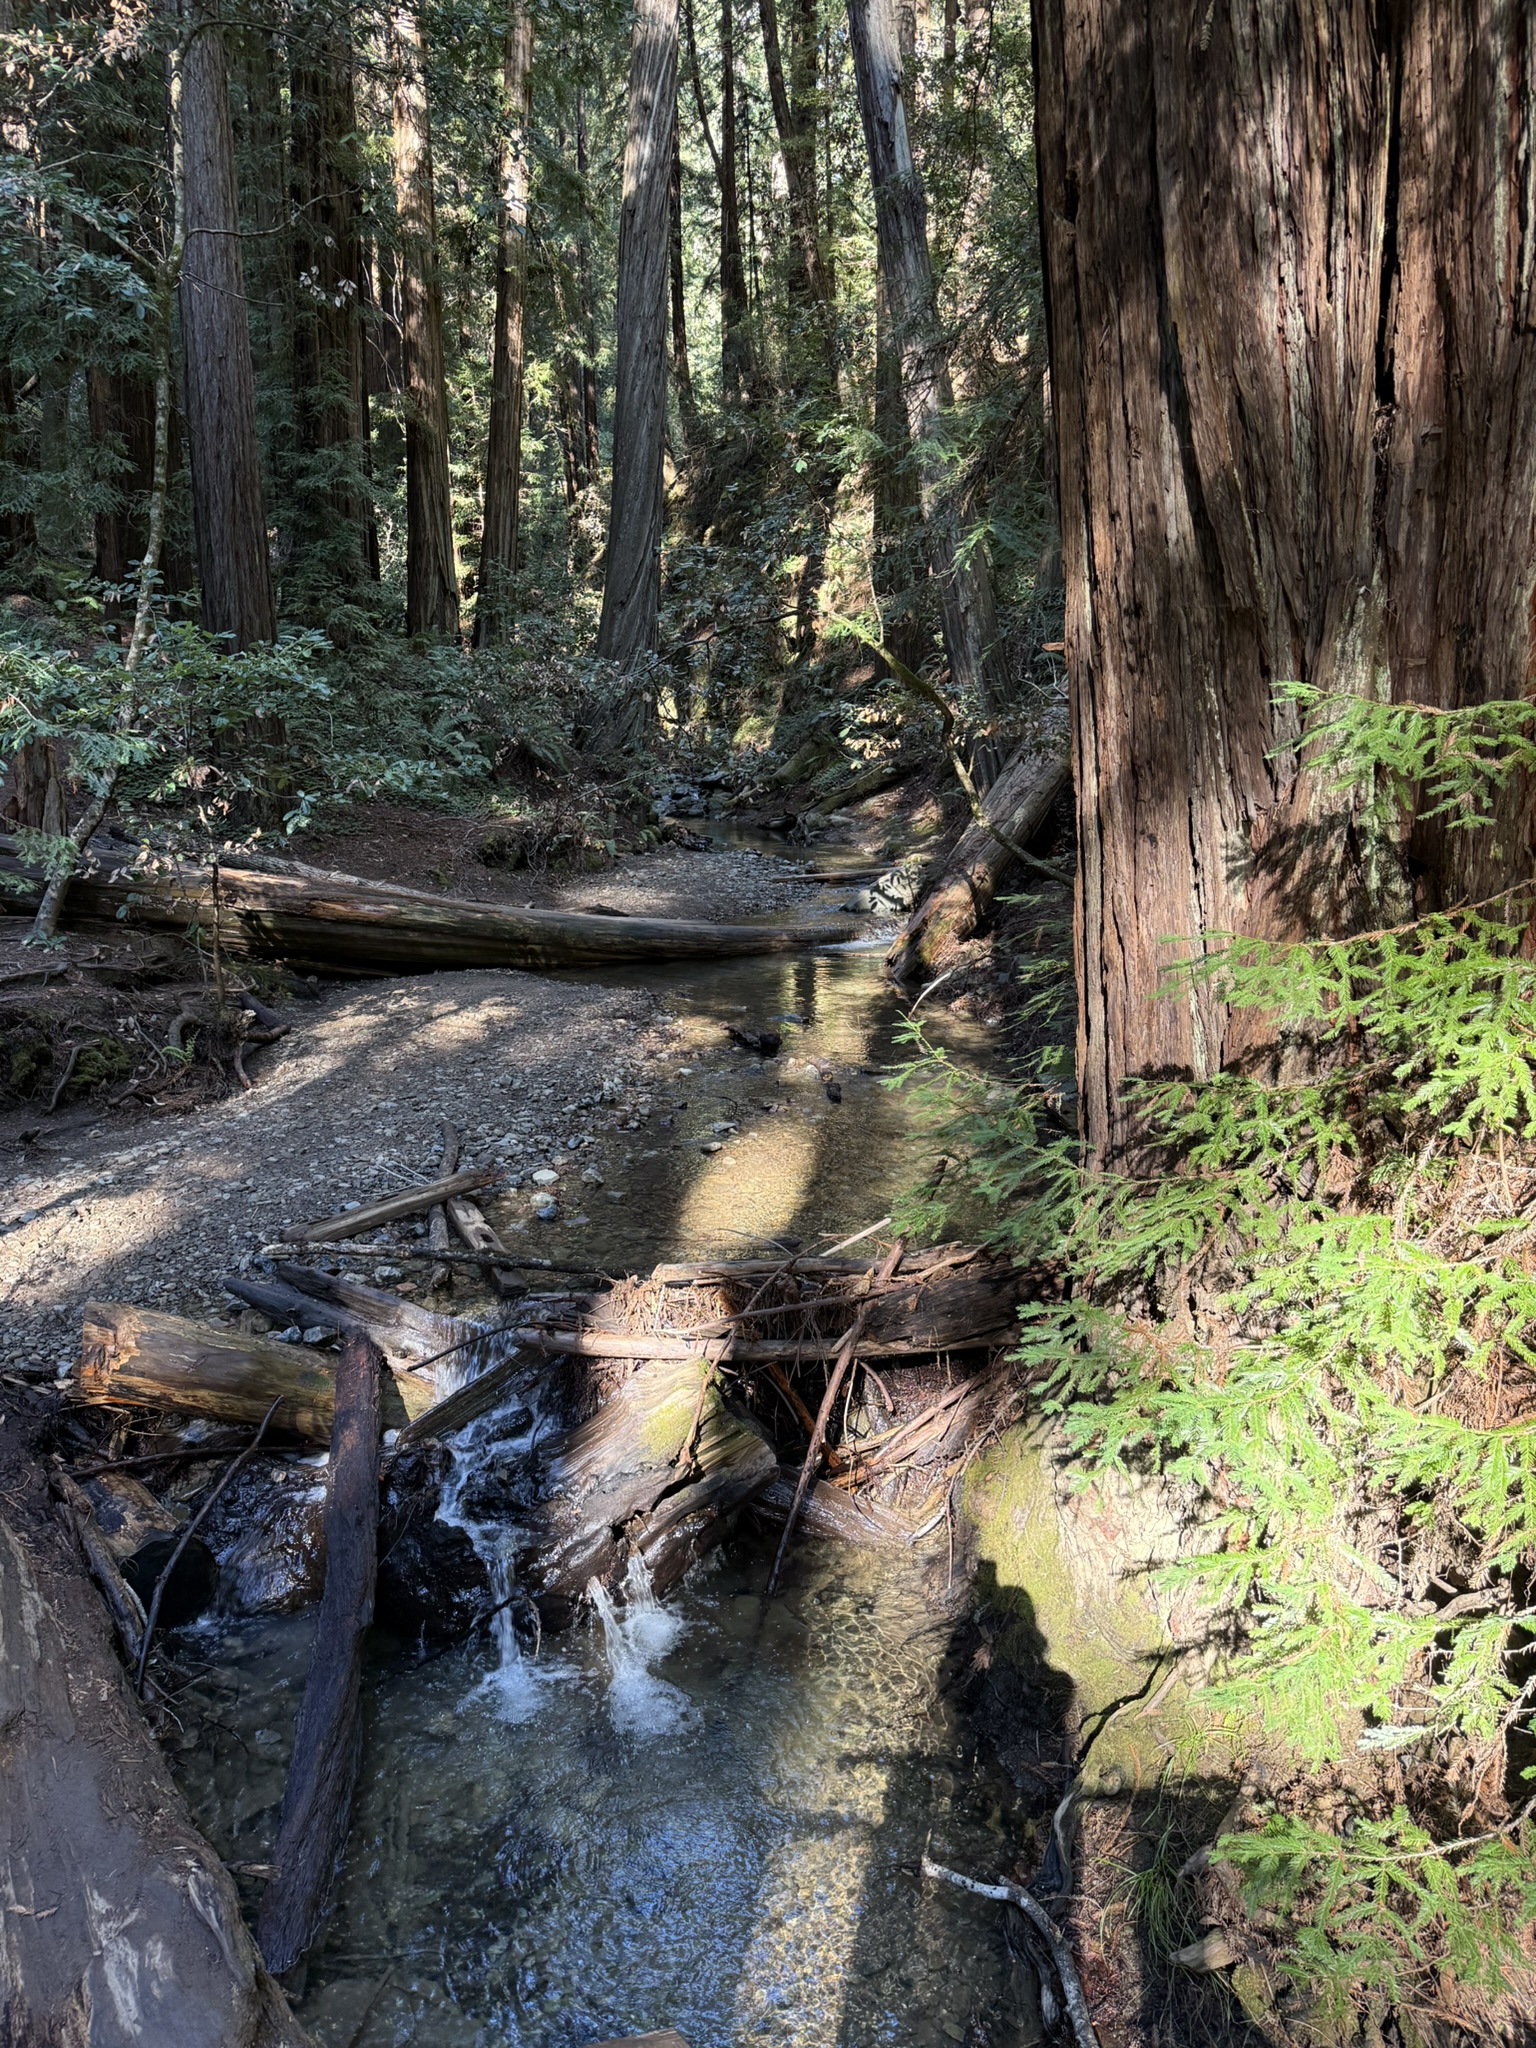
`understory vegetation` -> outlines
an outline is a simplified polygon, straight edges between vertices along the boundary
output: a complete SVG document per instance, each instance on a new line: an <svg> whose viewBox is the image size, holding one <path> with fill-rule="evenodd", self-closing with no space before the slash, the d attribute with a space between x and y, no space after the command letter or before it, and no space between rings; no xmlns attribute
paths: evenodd
<svg viewBox="0 0 1536 2048"><path fill-rule="evenodd" d="M922 1042L904 1078L941 1102L955 1139L939 1177L912 1198L909 1228L940 1229L960 1193L988 1205L996 1241L1055 1284L1026 1313L1019 1363L1075 1460L1164 1473L1185 1487L1199 1551L1167 1571L1200 1594L1217 1663L1196 1696L1203 1719L1239 1732L1241 1747L1307 1767L1289 1797L1249 1800L1267 1819L1223 1838L1214 1853L1239 1873L1254 1921L1280 1943L1283 1969L1342 2013L1385 2016L1433 2006L1444 1975L1486 1996L1485 2017L1530 1962L1525 1937L1536 1910L1536 1584L1536 962L1530 940L1534 885L1523 881L1480 903L1325 942L1264 943L1205 933L1169 969L1168 995L1199 976L1220 982L1248 1050L1212 1079L1137 1084L1150 1171L1088 1171L1052 1113L1064 1050L1042 1047L1013 1086L982 1083ZM1476 835L1501 790L1536 766L1536 708L1522 699L1449 718L1355 700L1314 705L1321 774L1376 792L1382 816L1417 802ZM1060 1021L1059 961L1025 969L1026 998Z"/></svg>

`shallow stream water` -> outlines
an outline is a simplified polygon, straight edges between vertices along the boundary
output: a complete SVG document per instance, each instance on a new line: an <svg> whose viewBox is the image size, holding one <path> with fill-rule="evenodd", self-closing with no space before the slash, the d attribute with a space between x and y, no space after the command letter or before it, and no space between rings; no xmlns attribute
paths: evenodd
<svg viewBox="0 0 1536 2048"><path fill-rule="evenodd" d="M748 1526L661 1608L635 1584L530 1659L509 1626L439 1655L378 1639L368 1669L363 1769L335 1912L292 1988L296 2011L324 2048L561 2048L671 2026L694 2048L875 2048L875 2043L1012 2048L1038 2038L1032 1976L1009 1950L998 1907L919 1880L921 1855L992 1877L1011 1862L1022 1822L1016 1788L974 1742L945 1696L964 1588L948 1584L945 1560L800 1543L774 1598L763 1595L772 1541ZM541 1236L540 1248L621 1268L793 1234L807 1243L875 1221L915 1164L921 1140L911 1105L879 1085L896 1016L874 952L838 951L614 975L661 991L682 1028L666 1128L641 1132L626 1159L624 1200ZM191 1692L181 1781L216 1845L231 1863L261 1865L270 1851L313 1622L299 1617L205 1624L183 1639L182 1660L207 1666ZM722 1023L784 1018L789 1072L722 1054ZM513 1532L480 1527L477 1545L494 1554ZM829 1103L818 1059L841 1078L843 1103ZM699 1133L734 1121L717 1151L701 1152ZM495 1434L459 1443L467 1473ZM963 1057L984 1054L961 1026L950 1036Z"/></svg>

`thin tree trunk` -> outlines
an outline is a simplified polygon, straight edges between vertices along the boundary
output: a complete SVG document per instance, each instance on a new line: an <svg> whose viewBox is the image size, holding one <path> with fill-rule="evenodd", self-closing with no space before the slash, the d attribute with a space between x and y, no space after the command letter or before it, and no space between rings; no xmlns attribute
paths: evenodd
<svg viewBox="0 0 1536 2048"><path fill-rule="evenodd" d="M796 76L796 100L792 103L786 83L775 0L758 0L769 94L784 170L791 226L798 258L798 293L807 319L814 323L816 334L815 356L824 382L835 382L836 369L835 343L830 318L830 282L823 262L815 178L815 135L813 121L806 116L804 78ZM799 60L798 39L791 56ZM804 67L797 61L797 74Z"/></svg>
<svg viewBox="0 0 1536 2048"><path fill-rule="evenodd" d="M952 677L961 694L987 715L1004 709L1007 694L993 649L995 626L989 569L979 546L965 552L958 511L946 484L946 421L953 408L947 346L936 308L927 239L925 195L910 150L904 101L899 26L893 0L848 0L848 19L860 108L874 191L879 267L891 324L891 341L900 359L903 402L916 460L931 566L940 590L946 648Z"/></svg>
<svg viewBox="0 0 1536 2048"><path fill-rule="evenodd" d="M922 509L903 397L900 356L893 342L884 285L876 276L874 423L876 445L872 459L872 588L882 611L882 641L908 668L921 668L924 652L924 587L926 576L922 529Z"/></svg>
<svg viewBox="0 0 1536 2048"><path fill-rule="evenodd" d="M226 69L221 29L198 1L180 70L179 113L185 189L185 251L179 287L188 453L200 580L202 624L209 633L228 635L236 648L275 638L275 614L255 416L254 378L246 304Z"/></svg>
<svg viewBox="0 0 1536 2048"><path fill-rule="evenodd" d="M507 128L501 141L496 300L483 526L478 576L474 637L475 646L497 644L510 636L512 617L508 584L517 567L524 363L524 310L527 270L527 220L530 159L532 29L526 0L512 0L503 57L503 113Z"/></svg>
<svg viewBox="0 0 1536 2048"><path fill-rule="evenodd" d="M356 117L350 25L345 12L311 10L299 18L290 41L294 294L292 365L297 447L302 463L295 495L299 510L299 542L322 556L327 572L343 589L362 580L369 571L364 408L366 397L358 282L364 273L360 239L361 203L355 151Z"/></svg>
<svg viewBox="0 0 1536 2048"><path fill-rule="evenodd" d="M696 436L699 418L688 355L682 217L682 182L679 125L674 119L672 147L669 235L669 266L671 329L671 363L685 438Z"/></svg>
<svg viewBox="0 0 1536 2048"><path fill-rule="evenodd" d="M581 221L577 244L578 276L584 354L579 365L583 446L580 468L584 469L586 487L595 486L600 472L599 433L596 375L596 322L591 260L590 199L588 184L588 156L584 96L578 87L575 111L575 148L581 196Z"/></svg>
<svg viewBox="0 0 1536 2048"><path fill-rule="evenodd" d="M1419 0L1381 9L1364 0L1238 0L1197 22L1144 0L1034 0L1038 135L1078 802L1079 1077L1084 1130L1095 1157L1135 1159L1135 1130L1121 1097L1129 1076L1210 1075L1240 1048L1234 1022L1211 984L1159 997L1172 935L1343 933L1411 909L1397 854L1353 797L1307 775L1294 714L1272 700L1274 679L1448 707L1525 694L1531 670L1530 606L1536 573L1536 153L1509 143L1536 127L1536 22L1509 0L1453 11ZM1494 832L1444 835L1428 822L1411 833L1422 904L1484 894L1529 870L1528 797L1512 789Z"/></svg>
<svg viewBox="0 0 1536 2048"><path fill-rule="evenodd" d="M598 652L628 671L655 645L659 600L659 565L663 526L663 465L666 417L666 336L671 146L676 113L678 0L638 0L630 52L629 97L619 238L616 324L618 337L614 422L613 481ZM635 737L646 715L642 693L632 690L616 716L610 737L619 742Z"/></svg>
<svg viewBox="0 0 1536 2048"><path fill-rule="evenodd" d="M430 129L425 77L425 49L418 19L411 5L395 5L392 17L394 179L400 239L400 313L406 405L407 551L406 633L456 638L459 628L459 580L452 512L446 384Z"/></svg>
<svg viewBox="0 0 1536 2048"><path fill-rule="evenodd" d="M683 15L688 41L689 65L700 126L715 171L720 204L719 261L722 402L727 406L750 404L754 378L741 238L737 168L736 86L734 48L734 0L721 0L719 20L721 51L721 141L717 148L708 118L691 0L685 0Z"/></svg>

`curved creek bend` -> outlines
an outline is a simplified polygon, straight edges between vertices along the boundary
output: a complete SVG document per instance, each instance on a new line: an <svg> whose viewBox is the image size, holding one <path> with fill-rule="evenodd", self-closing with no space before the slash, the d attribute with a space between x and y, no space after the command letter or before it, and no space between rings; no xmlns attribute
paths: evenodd
<svg viewBox="0 0 1536 2048"><path fill-rule="evenodd" d="M778 1531L751 1518L661 1606L636 1584L531 1654L508 1624L442 1651L375 1632L366 1678L363 1764L334 1912L290 1987L296 2012L324 2048L560 2048L673 2026L692 2048L861 2048L878 2043L1017 2048L1039 2037L1033 1976L1010 1949L998 1907L919 1880L922 1853L989 1877L1009 1863L1025 1823L1023 1797L949 1701L969 1594L949 1555L944 1521L916 1547L866 1552L802 1535L774 1598L764 1591ZM633 1133L620 1202L599 1186L528 1240L539 1254L624 1272L668 1258L748 1255L774 1238L800 1238L807 1251L875 1221L923 1155L918 1109L875 1077L893 1056L896 1012L872 948L605 975L606 984L652 988L678 1023L678 1060L657 1095L662 1118ZM182 1635L178 1661L199 1674L178 1707L188 1728L178 1774L198 1819L232 1865L262 1866L270 1850L314 1622L306 1615L208 1620ZM505 1554L517 1533L478 1518L476 1483L540 1423L488 1416L459 1437L443 1514L472 1530L482 1554ZM725 1025L757 1026L784 1017L784 1057L766 1064L726 1052ZM984 1064L985 1035L938 1012L956 1056ZM829 1101L818 1060L838 1076L844 1099Z"/></svg>

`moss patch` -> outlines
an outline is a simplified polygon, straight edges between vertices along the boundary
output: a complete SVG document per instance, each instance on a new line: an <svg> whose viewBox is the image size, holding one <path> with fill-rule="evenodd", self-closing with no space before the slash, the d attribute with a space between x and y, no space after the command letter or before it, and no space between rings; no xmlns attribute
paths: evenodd
<svg viewBox="0 0 1536 2048"><path fill-rule="evenodd" d="M981 1595L1000 1628L992 1651L1062 1698L1068 1731L1090 1733L1098 1717L1116 1701L1125 1701L1093 1743L1085 1773L1085 1790L1106 1795L1150 1785L1173 1758L1202 1773L1230 1767L1232 1743L1200 1713L1195 1695L1206 1664L1200 1643L1207 1618L1186 1595L1172 1598L1155 1589L1149 1573L1191 1548L1190 1532L1173 1488L1111 1472L1084 1481L1065 1464L1046 1427L1029 1422L1008 1432L969 1470L962 1491L962 1508L972 1530Z"/></svg>

